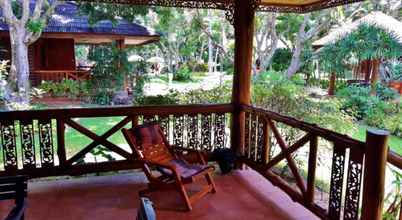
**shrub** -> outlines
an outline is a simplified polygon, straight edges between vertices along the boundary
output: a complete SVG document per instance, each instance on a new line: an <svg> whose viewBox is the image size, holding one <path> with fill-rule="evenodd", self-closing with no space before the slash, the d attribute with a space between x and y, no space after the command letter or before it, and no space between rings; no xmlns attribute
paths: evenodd
<svg viewBox="0 0 402 220"><path fill-rule="evenodd" d="M228 84L224 84L210 90L199 89L190 91L181 95L179 99L181 104L204 104L225 103L229 103L231 99L232 90L231 85Z"/></svg>
<svg viewBox="0 0 402 220"><path fill-rule="evenodd" d="M113 90L105 88L101 88L97 90L96 90L92 97L92 102L96 104L103 105L110 105L112 102L112 100L114 92Z"/></svg>
<svg viewBox="0 0 402 220"><path fill-rule="evenodd" d="M179 104L178 95L176 92L170 91L169 93L165 95L149 96L144 96L140 97L136 100L136 104L139 105L168 105Z"/></svg>
<svg viewBox="0 0 402 220"><path fill-rule="evenodd" d="M374 96L370 96L370 88L368 87L357 85L352 85L344 88L338 91L337 96L344 99L343 109L347 111L351 111L356 113L355 117L359 120L364 119L370 113L368 123L375 125L377 123L371 120L375 118L375 114L379 113L381 111L385 113L392 113L394 108L392 104L385 102L395 98L397 94L391 89L385 87L379 84L376 89L378 95Z"/></svg>
<svg viewBox="0 0 402 220"><path fill-rule="evenodd" d="M39 89L43 90L46 93L51 96L58 97L67 97L74 98L78 97L81 93L87 93L86 89L88 89L86 87L82 87L80 86L81 82L66 79L60 82L44 81L43 81L39 87Z"/></svg>
<svg viewBox="0 0 402 220"><path fill-rule="evenodd" d="M205 62L190 61L186 63L188 67L191 71L196 72L208 72L208 64L204 63Z"/></svg>
<svg viewBox="0 0 402 220"><path fill-rule="evenodd" d="M191 72L190 68L186 65L184 65L186 64L182 65L174 76L174 80L184 82L191 81Z"/></svg>
<svg viewBox="0 0 402 220"><path fill-rule="evenodd" d="M288 79L281 73L270 71L261 74L254 79L253 92L252 100L254 105L258 106L303 120L308 122L317 124L323 127L344 133L355 129L352 118L347 114L341 110L342 102L336 98L326 99L317 99L309 97L303 86L305 82L299 75L295 75L292 79ZM292 136L294 134L288 134L288 136Z"/></svg>

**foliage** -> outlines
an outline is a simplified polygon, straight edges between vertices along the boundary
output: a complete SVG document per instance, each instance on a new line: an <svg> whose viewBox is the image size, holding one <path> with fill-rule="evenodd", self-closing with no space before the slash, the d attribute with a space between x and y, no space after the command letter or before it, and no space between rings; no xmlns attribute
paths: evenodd
<svg viewBox="0 0 402 220"><path fill-rule="evenodd" d="M176 74L175 74L173 79L177 81L185 82L190 81L192 80L191 73L192 73L188 65L184 64L179 68L179 69Z"/></svg>
<svg viewBox="0 0 402 220"><path fill-rule="evenodd" d="M86 94L87 92L85 87L80 86L81 82L72 80L64 80L60 82L45 81L44 80L38 88L42 90L46 93L52 96L59 97L66 97L75 98L84 93Z"/></svg>
<svg viewBox="0 0 402 220"><path fill-rule="evenodd" d="M92 100L91 98L92 103L95 103L101 105L107 105L111 104L114 92L112 89L108 88L100 88L94 91L96 92L92 95Z"/></svg>
<svg viewBox="0 0 402 220"><path fill-rule="evenodd" d="M396 220L399 212L400 215L400 211L399 211L402 207L402 201L401 203L402 197L401 191L402 183L402 174L398 168L390 167L389 166L393 179L392 183L392 187L393 189L386 195L385 196L385 204L388 204L388 206L383 212L383 219L386 220Z"/></svg>
<svg viewBox="0 0 402 220"><path fill-rule="evenodd" d="M93 47L89 50L88 59L96 63L92 71L92 76L90 81L91 87L91 93L95 94L93 101L98 104L106 105L111 103L112 97L115 92L123 89L124 78L132 73L132 64L128 61L127 56L127 52L118 48L115 44L110 45L98 45Z"/></svg>
<svg viewBox="0 0 402 220"><path fill-rule="evenodd" d="M231 98L231 92L232 90L230 84L224 84L210 90L198 89L183 93L178 91L170 90L168 94L165 95L149 96L140 97L137 102L138 105L161 105L184 104L206 104L225 103L229 103Z"/></svg>
<svg viewBox="0 0 402 220"><path fill-rule="evenodd" d="M395 91L386 87L385 87L380 84L376 84L376 96L370 96L370 88L366 86L356 85L351 85L342 89L338 91L337 96L344 99L343 108L347 111L356 113L355 117L360 120L369 116L368 120L370 124L374 126L379 124L369 119L375 119L378 112L378 117L383 116L385 117L385 113L392 112L392 105L386 103L386 101L394 99L397 95Z"/></svg>
<svg viewBox="0 0 402 220"><path fill-rule="evenodd" d="M207 72L208 70L208 65L206 63L195 61L188 61L187 64L188 68L193 72Z"/></svg>
<svg viewBox="0 0 402 220"><path fill-rule="evenodd" d="M252 99L254 105L287 115L334 130L342 133L349 132L354 129L353 118L341 110L342 102L336 98L328 99L317 99L309 97L304 87L305 81L298 75L293 76L291 79L287 79L284 74L271 71L269 72L262 73L254 79Z"/></svg>
<svg viewBox="0 0 402 220"><path fill-rule="evenodd" d="M8 61L4 61L4 60L0 62L0 109L5 107L6 101L6 94L7 78L8 74L7 69Z"/></svg>
<svg viewBox="0 0 402 220"><path fill-rule="evenodd" d="M79 5L80 13L88 16L89 23L93 25L100 21L105 20L109 20L113 22L113 24L117 24L119 18L123 18L129 21L133 21L138 15L146 15L148 12L148 8L144 6L136 5L117 4L99 3L86 3L80 2Z"/></svg>
<svg viewBox="0 0 402 220"><path fill-rule="evenodd" d="M232 86L228 84L224 84L209 90L202 89L192 90L188 92L181 95L180 98L180 103L183 104L207 104L226 103L230 103L232 91Z"/></svg>
<svg viewBox="0 0 402 220"><path fill-rule="evenodd" d="M326 45L320 50L319 55L323 69L328 72L342 73L348 70L350 62L355 63L361 60L389 59L401 57L402 55L402 46L398 41L394 33L389 33L380 28L379 28L374 25L361 25L358 29L345 37L331 44Z"/></svg>
<svg viewBox="0 0 402 220"><path fill-rule="evenodd" d="M370 88L364 86L354 85L349 86L342 89L337 93L337 96L343 99L342 105L342 109L358 120L363 120L367 125L389 130L394 135L402 137L402 106L392 102L396 97L397 95L395 91L379 84L376 84L376 96L370 96Z"/></svg>
<svg viewBox="0 0 402 220"><path fill-rule="evenodd" d="M273 56L272 61L271 67L274 71L278 71L280 72L285 71L290 64L290 61L292 57L292 54L290 50L286 48L282 49L277 49Z"/></svg>

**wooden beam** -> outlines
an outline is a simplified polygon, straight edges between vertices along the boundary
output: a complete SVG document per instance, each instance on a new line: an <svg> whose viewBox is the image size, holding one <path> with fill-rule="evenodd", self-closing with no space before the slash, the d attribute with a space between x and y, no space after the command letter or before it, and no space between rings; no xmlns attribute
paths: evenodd
<svg viewBox="0 0 402 220"><path fill-rule="evenodd" d="M317 162L317 155L318 141L318 137L316 136L311 136L310 142L310 146L308 164L308 168L307 185L306 202L309 204L314 204L315 183L316 166Z"/></svg>
<svg viewBox="0 0 402 220"><path fill-rule="evenodd" d="M250 105L251 95L250 97L252 63L253 47L254 21L255 13L251 1L245 0L234 0L234 19L235 41L234 75L232 95L232 103L234 106L234 112L232 120L231 148L237 153L241 153L244 147L245 113L241 111L240 105Z"/></svg>
<svg viewBox="0 0 402 220"><path fill-rule="evenodd" d="M388 140L389 132L383 130L371 129L367 131L366 144L366 150L364 166L364 175L363 194L362 215L361 219L370 220L381 220L384 200L385 172L386 168L388 151Z"/></svg>

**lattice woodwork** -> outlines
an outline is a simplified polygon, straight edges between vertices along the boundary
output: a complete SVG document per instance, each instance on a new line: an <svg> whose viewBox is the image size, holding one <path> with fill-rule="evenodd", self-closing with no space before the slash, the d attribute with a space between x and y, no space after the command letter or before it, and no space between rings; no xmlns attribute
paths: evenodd
<svg viewBox="0 0 402 220"><path fill-rule="evenodd" d="M361 181L362 175L362 170L363 152L356 148L351 148L350 151L349 165L348 170L347 183L347 187L345 199L344 220L357 220L358 216L360 196Z"/></svg>
<svg viewBox="0 0 402 220"><path fill-rule="evenodd" d="M6 171L13 171L17 170L17 160L16 139L16 135L15 130L14 121L2 121L0 125L1 127L1 142L3 150L3 155L4 167Z"/></svg>
<svg viewBox="0 0 402 220"><path fill-rule="evenodd" d="M252 114L251 119L250 140L250 153L249 158L250 158L255 161L256 160L256 156L257 150L256 151L257 139L257 116L256 114Z"/></svg>
<svg viewBox="0 0 402 220"><path fill-rule="evenodd" d="M212 114L202 114L201 117L201 150L211 151L212 149Z"/></svg>
<svg viewBox="0 0 402 220"><path fill-rule="evenodd" d="M22 158L23 168L35 168L36 165L35 152L34 129L33 120L23 120L21 121L20 122L20 134L22 153Z"/></svg>
<svg viewBox="0 0 402 220"><path fill-rule="evenodd" d="M256 154L256 161L261 162L263 162L263 158L264 140L264 118L260 117L258 117L257 130L257 137Z"/></svg>
<svg viewBox="0 0 402 220"><path fill-rule="evenodd" d="M187 124L186 122L187 130L187 137L188 143L187 147L191 149L198 149L199 147L199 118L198 114L196 115L191 115L187 116Z"/></svg>
<svg viewBox="0 0 402 220"><path fill-rule="evenodd" d="M49 120L38 120L39 136L40 149L41 163L42 167L52 167L54 164L54 152L53 143L52 130L52 126L51 119L47 119Z"/></svg>
<svg viewBox="0 0 402 220"><path fill-rule="evenodd" d="M328 212L331 219L340 219L341 213L342 200L343 184L343 179L345 167L345 148L338 145L334 145L332 162L331 181L330 186L329 205Z"/></svg>
<svg viewBox="0 0 402 220"><path fill-rule="evenodd" d="M247 112L245 114L245 135L244 152L244 156L248 158L250 157L250 128L251 113Z"/></svg>
<svg viewBox="0 0 402 220"><path fill-rule="evenodd" d="M169 116L158 116L158 123L159 123L161 128L163 132L163 133L170 143L170 134L169 136L170 132L169 133L170 129L169 123L170 124Z"/></svg>
<svg viewBox="0 0 402 220"><path fill-rule="evenodd" d="M168 7L191 8L218 9L222 10L226 10L232 4L234 4L234 0L96 0L98 2L112 3L127 4L137 5L160 6ZM305 6L297 6L274 4L265 4L260 0L252 0L253 7L257 10L261 11L276 12L283 12L304 13L327 8L334 7L346 4L362 1L363 0L327 0ZM88 1L93 2L94 0L80 0L83 1Z"/></svg>
<svg viewBox="0 0 402 220"><path fill-rule="evenodd" d="M184 131L185 127L184 122L184 116L174 116L173 119L173 143L176 147L183 148L184 146Z"/></svg>
<svg viewBox="0 0 402 220"><path fill-rule="evenodd" d="M214 134L214 147L217 148L224 148L225 146L225 135L226 137L225 130L225 123L226 119L225 114L215 114Z"/></svg>
<svg viewBox="0 0 402 220"><path fill-rule="evenodd" d="M284 6L274 5L268 5L260 4L257 9L257 11L268 12L272 12L293 13L306 13L318 10L320 10L328 8L353 3L360 2L363 0L329 0L325 1L321 1L318 3L313 4L301 7L293 6L288 6L282 5Z"/></svg>

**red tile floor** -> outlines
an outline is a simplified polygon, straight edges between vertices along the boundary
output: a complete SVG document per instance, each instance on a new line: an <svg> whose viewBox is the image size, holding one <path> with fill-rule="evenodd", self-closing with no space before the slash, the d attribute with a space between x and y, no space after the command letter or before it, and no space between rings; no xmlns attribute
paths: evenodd
<svg viewBox="0 0 402 220"><path fill-rule="evenodd" d="M118 220L135 219L138 203L138 190L146 187L146 179L142 173L136 171L132 173L93 177L87 177L40 181L29 182L28 207L26 213L26 220L82 220L86 219L103 220ZM293 202L290 198L264 178L252 170L235 171L231 174L223 176L216 174L215 179L218 192L214 194L209 194L193 205L193 211L189 212L182 211L183 206L179 196L175 191L153 192L150 196L155 205L158 220L186 220L190 219L199 220L227 220L290 219L310 220L319 219L299 204ZM6 202L0 202L0 219L4 219L11 204Z"/></svg>

